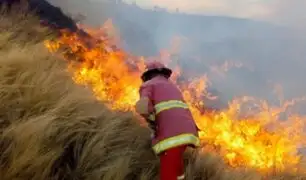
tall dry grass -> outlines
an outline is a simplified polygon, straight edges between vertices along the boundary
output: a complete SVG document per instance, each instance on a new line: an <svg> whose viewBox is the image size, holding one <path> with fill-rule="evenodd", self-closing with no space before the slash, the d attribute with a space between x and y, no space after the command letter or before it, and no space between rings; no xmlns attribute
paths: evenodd
<svg viewBox="0 0 306 180"><path fill-rule="evenodd" d="M132 113L115 112L106 108L103 102L97 101L90 89L75 84L66 70L67 65L65 61L47 51L42 42L51 33L45 28L39 27L37 19L28 14L24 15L8 13L3 11L0 22L0 139L0 180L7 180L57 180L61 179L74 180L151 180L158 179L158 159L151 150L149 132L146 127L142 127ZM230 170L223 164L221 159L211 154L202 153L194 150L189 150L186 154L186 168L187 180L257 180L262 179L258 174L247 171ZM286 179L294 179L299 177L294 176ZM281 179L286 176L281 176L276 179Z"/></svg>
<svg viewBox="0 0 306 180"><path fill-rule="evenodd" d="M29 44L38 43L42 41L47 38L51 39L56 37L59 34L53 30L38 25L39 21L39 18L33 15L35 13L29 12L28 7L26 1L22 1L21 5L12 5L10 12L5 6L1 6L1 0L0 2L0 29L1 33L0 40L0 49L7 48L14 48L14 46L25 46Z"/></svg>

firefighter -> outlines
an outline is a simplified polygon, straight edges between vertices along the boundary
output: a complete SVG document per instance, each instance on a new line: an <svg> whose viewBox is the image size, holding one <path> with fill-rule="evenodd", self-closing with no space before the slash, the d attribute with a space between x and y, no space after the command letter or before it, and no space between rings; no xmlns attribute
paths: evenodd
<svg viewBox="0 0 306 180"><path fill-rule="evenodd" d="M140 98L136 105L136 111L145 118L146 118L150 125L155 131L155 135L152 139L152 147L154 151L160 158L160 180L182 180L185 178L184 171L184 166L183 155L185 150L188 146L192 147L196 147L200 145L197 128L187 104L183 100L182 94L176 85L169 80L172 73L172 70L166 67L161 63L157 61L151 61L146 64L146 70L141 76L143 83L139 90Z"/></svg>

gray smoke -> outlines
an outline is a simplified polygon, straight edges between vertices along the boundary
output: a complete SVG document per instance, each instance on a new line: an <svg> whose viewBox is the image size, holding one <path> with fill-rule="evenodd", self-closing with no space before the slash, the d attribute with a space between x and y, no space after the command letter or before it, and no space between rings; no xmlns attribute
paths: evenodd
<svg viewBox="0 0 306 180"><path fill-rule="evenodd" d="M274 12L271 15L270 19L278 23L283 24L289 26L293 28L305 28L306 22L306 12L305 14L306 1L302 0L293 0L289 1L285 0L277 0L270 4L269 8Z"/></svg>
<svg viewBox="0 0 306 180"><path fill-rule="evenodd" d="M64 11L72 15L83 14L86 18L84 23L94 26L100 26L106 19L111 18L118 29L123 40L126 50L138 55L150 56L158 54L160 50L169 47L174 37L182 37L180 50L175 57L183 68L198 74L208 73L212 82L212 88L217 90L226 101L236 96L247 95L255 96L267 99L273 102L278 102L274 90L275 85L279 84L283 87L282 91L285 99L303 96L306 92L306 84L303 78L306 77L306 38L302 30L304 26L306 13L302 13L306 5L306 1L300 0L278 0L267 4L273 13L265 21L213 16L189 15L182 13L167 13L163 8L155 8L155 10L145 10L135 5L126 5L115 1L71 0L48 0L53 4L61 6ZM226 61L244 64L239 68L229 69L224 77L210 69L212 65L221 65Z"/></svg>

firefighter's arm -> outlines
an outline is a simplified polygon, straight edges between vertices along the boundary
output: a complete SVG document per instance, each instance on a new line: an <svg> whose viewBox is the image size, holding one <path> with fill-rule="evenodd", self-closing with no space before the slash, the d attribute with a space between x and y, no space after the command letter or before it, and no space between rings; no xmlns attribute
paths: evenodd
<svg viewBox="0 0 306 180"><path fill-rule="evenodd" d="M148 86L141 86L140 91L139 89L140 98L138 102L137 102L135 107L137 112L141 115L146 118L150 115L149 114L153 112L153 106L151 101L152 95L152 87Z"/></svg>
<svg viewBox="0 0 306 180"><path fill-rule="evenodd" d="M149 106L148 108L149 101L148 97L142 97L138 100L140 101L137 101L136 106L136 108L135 106L137 112L142 115L146 115L145 116L149 114Z"/></svg>

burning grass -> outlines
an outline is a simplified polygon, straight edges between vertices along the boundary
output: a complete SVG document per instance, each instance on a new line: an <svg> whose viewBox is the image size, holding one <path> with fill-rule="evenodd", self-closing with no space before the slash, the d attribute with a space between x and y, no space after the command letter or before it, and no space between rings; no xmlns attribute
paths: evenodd
<svg viewBox="0 0 306 180"><path fill-rule="evenodd" d="M294 172L298 172L305 171L300 166L301 156L298 152L298 148L305 145L305 141L304 124L306 117L300 115L290 111L294 105L300 101L304 101L306 98L298 98L287 102L283 102L278 106L271 106L264 100L260 100L250 97L243 97L235 99L229 103L229 108L221 111L203 112L206 104L201 100L209 95L206 89L208 80L206 75L198 78L194 77L188 82L176 82L176 78L172 79L181 88L197 124L201 131L199 132L202 142L206 144L203 149L220 154L227 163L233 167L242 168L255 168L262 173L281 172L287 171ZM101 34L106 30L102 28L100 33L93 30L87 31L97 38L90 41L91 47L85 46L83 38L75 34L64 32L62 36L53 42L46 41L46 45L50 50L55 51L62 48L66 50L63 54L65 59L69 62L69 71L73 73L73 78L76 83L92 88L97 99L105 101L108 107L115 110L133 111L134 105L138 98L138 90L141 82L139 77L143 67L143 58L134 58L122 50L114 48L111 45L114 40L109 38L107 41L96 41L100 37L95 34ZM281 114L286 114L286 118L282 118ZM178 70L176 76L180 75Z"/></svg>
<svg viewBox="0 0 306 180"><path fill-rule="evenodd" d="M151 149L148 129L141 126L131 113L117 112L109 110L102 102L97 100L92 91L75 83L72 79L70 73L66 71L67 62L49 53L42 43L34 43L25 45L15 44L18 40L6 36L0 39L7 43L12 43L10 47L0 51L0 87L2 105L0 106L1 128L1 139L0 174L2 180L21 179L92 179L117 179L156 179L158 161ZM205 161L200 161L197 154L189 153L190 159L188 170L188 176L190 180L194 176L200 179L206 179L212 177L219 179L228 175L223 165L208 154Z"/></svg>
<svg viewBox="0 0 306 180"><path fill-rule="evenodd" d="M2 180L21 179L31 179L36 180L47 179L88 179L92 180L105 179L114 179L118 180L131 179L157 179L158 169L158 160L151 150L150 145L149 131L146 127L142 126L132 112L121 112L123 106L114 109L109 104L109 99L97 98L97 90L76 84L76 76L67 70L70 62L62 60L58 54L52 54L45 48L43 43L38 41L32 41L32 35L23 36L11 21L14 16L2 16L1 26L8 27L0 30L0 43L6 46L0 49L0 107L0 139L0 176ZM249 171L229 168L215 153L189 150L186 154L186 165L187 179L206 180L257 180L262 179L261 175ZM296 174L291 176L280 175L267 177L267 179L296 179L302 177ZM33 20L23 28L39 28L38 22ZM44 37L44 32L38 31L37 37ZM128 75L122 72L119 76ZM116 92L124 92L118 88ZM27 21L25 17L21 19ZM73 71L78 73L83 71Z"/></svg>

